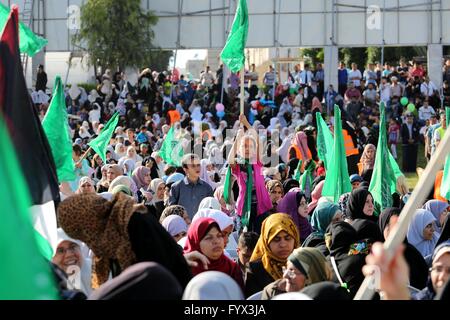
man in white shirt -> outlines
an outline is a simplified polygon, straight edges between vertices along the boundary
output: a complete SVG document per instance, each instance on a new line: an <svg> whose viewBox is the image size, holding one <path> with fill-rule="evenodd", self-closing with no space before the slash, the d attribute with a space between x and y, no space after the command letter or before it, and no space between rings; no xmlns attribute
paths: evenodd
<svg viewBox="0 0 450 320"><path fill-rule="evenodd" d="M308 64L305 64L304 66L304 70L300 72L300 73L297 80L300 84L302 87L311 86L311 81L313 80L313 76L312 72L311 72Z"/></svg>
<svg viewBox="0 0 450 320"><path fill-rule="evenodd" d="M380 85L379 90L380 101L382 101L385 103L386 107L390 107L391 89L390 91L391 87L390 85L387 81L387 79L386 77L382 77Z"/></svg>
<svg viewBox="0 0 450 320"><path fill-rule="evenodd" d="M351 65L352 69L348 74L348 76L349 80L353 81L355 87L359 87L360 85L360 80L362 79L362 75L360 71L360 70L357 69L357 65L356 63L352 63Z"/></svg>
<svg viewBox="0 0 450 320"><path fill-rule="evenodd" d="M432 97L438 90L434 83L430 81L429 77L427 76L426 76L423 83L421 84L420 89L422 95L426 97Z"/></svg>
<svg viewBox="0 0 450 320"><path fill-rule="evenodd" d="M210 66L206 66L206 71L201 75L200 80L201 84L205 87L209 89L214 83L215 79L213 74L210 70Z"/></svg>
<svg viewBox="0 0 450 320"><path fill-rule="evenodd" d="M419 118L420 120L425 122L425 121L430 119L432 115L435 115L435 111L433 107L429 106L429 104L428 99L425 99L422 107L419 108Z"/></svg>

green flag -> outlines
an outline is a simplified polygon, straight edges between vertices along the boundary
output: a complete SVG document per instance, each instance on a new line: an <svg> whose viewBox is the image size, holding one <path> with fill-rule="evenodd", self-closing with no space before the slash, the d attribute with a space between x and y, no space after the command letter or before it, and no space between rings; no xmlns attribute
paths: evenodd
<svg viewBox="0 0 450 320"><path fill-rule="evenodd" d="M33 33L30 28L25 25L21 22L19 22L19 33L20 45L19 43L21 53L25 53L32 57L37 53L42 50L42 49L49 41ZM10 12L9 8L0 2L0 34L1 34L8 18Z"/></svg>
<svg viewBox="0 0 450 320"><path fill-rule="evenodd" d="M181 159L183 156L184 152L179 141L175 138L174 127L172 126L166 136L159 152L159 154L166 164L173 165L178 167L181 166Z"/></svg>
<svg viewBox="0 0 450 320"><path fill-rule="evenodd" d="M333 137L327 125L323 119L321 113L317 111L316 115L317 129L317 150L319 158L324 162L325 169L328 170L329 163L331 163L330 159L332 154L333 148Z"/></svg>
<svg viewBox="0 0 450 320"><path fill-rule="evenodd" d="M334 141L332 154L330 160L329 167L327 170L326 177L322 193L322 196L331 197L336 204L338 201L340 196L345 193L351 192L352 188L349 177L346 156L345 148L342 130L341 113L339 108L336 104L334 107L334 117L335 121L334 130Z"/></svg>
<svg viewBox="0 0 450 320"><path fill-rule="evenodd" d="M74 166L72 158L72 144L69 133L68 119L65 101L64 90L60 76L57 76L55 80L52 99L49 107L42 124L44 130L51 148L57 171L58 179L60 182L67 181L71 181L75 180Z"/></svg>
<svg viewBox="0 0 450 320"><path fill-rule="evenodd" d="M447 154L445 163L443 176L441 184L441 188L440 190L441 196L448 200L450 200L450 156L448 155ZM447 129L446 129L447 131L450 123L450 107L445 107L446 113L446 123ZM443 138L442 136L441 139Z"/></svg>
<svg viewBox="0 0 450 320"><path fill-rule="evenodd" d="M41 256L36 241L36 233L32 227L29 209L31 202L29 191L21 170L3 118L0 117L0 175L3 179L0 179L0 198L3 208L0 214L1 218L0 231L0 249L2 260L0 267L0 300L19 300L57 299L57 292L51 272L49 263Z"/></svg>
<svg viewBox="0 0 450 320"><path fill-rule="evenodd" d="M383 210L388 207L391 207L393 202L392 195L396 190L396 175L391 163L391 156L388 148L387 139L385 108L384 103L381 101L380 108L381 113L380 118L379 136L375 160L374 168L370 185L369 190L372 194L376 210L375 211L377 215ZM390 159L387 162L386 159Z"/></svg>
<svg viewBox="0 0 450 320"><path fill-rule="evenodd" d="M120 113L116 112L104 127L98 136L87 144L100 156L104 163L106 163L106 152L112 136L119 120L119 114Z"/></svg>
<svg viewBox="0 0 450 320"><path fill-rule="evenodd" d="M235 73L242 69L245 63L245 54L244 50L246 45L248 30L248 13L246 0L239 0L232 27L231 31L229 35L226 43L221 53L221 59L228 68L234 73Z"/></svg>

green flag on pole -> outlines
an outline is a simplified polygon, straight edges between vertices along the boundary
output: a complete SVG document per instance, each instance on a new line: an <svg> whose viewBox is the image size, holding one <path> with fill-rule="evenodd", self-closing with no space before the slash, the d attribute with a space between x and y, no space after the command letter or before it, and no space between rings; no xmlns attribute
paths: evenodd
<svg viewBox="0 0 450 320"><path fill-rule="evenodd" d="M385 105L381 101L380 108L381 113L380 118L379 136L373 172L369 190L372 194L374 200L376 216L377 215L386 208L391 207L393 202L392 195L396 190L396 175L391 163L391 157L387 142L386 118L385 113ZM386 159L390 159L387 162Z"/></svg>
<svg viewBox="0 0 450 320"><path fill-rule="evenodd" d="M44 130L51 148L57 171L58 178L60 182L67 181L72 181L76 178L74 170L74 166L72 158L72 144L69 133L68 119L65 101L64 90L60 76L57 76L55 80L52 99L49 107L42 124Z"/></svg>
<svg viewBox="0 0 450 320"><path fill-rule="evenodd" d="M448 200L450 200L450 156L448 155L447 154L445 163L443 176L441 184L441 188L440 190L441 196ZM445 107L446 113L446 123L447 129L446 129L447 131L450 123L450 107ZM441 139L443 138L442 136Z"/></svg>
<svg viewBox="0 0 450 320"><path fill-rule="evenodd" d="M57 299L57 292L49 264L40 253L36 241L36 232L33 228L29 208L31 204L31 198L17 158L5 124L0 115L0 175L3 179L0 179L0 201L2 205L0 231L0 250L2 257L2 262L0 266L0 300L40 300Z"/></svg>
<svg viewBox="0 0 450 320"><path fill-rule="evenodd" d="M20 40L19 45L21 53L25 53L32 57L37 53L42 50L42 49L49 41L33 33L30 28L21 22L19 22L19 38ZM10 12L9 8L0 2L0 35L8 19L8 17Z"/></svg>
<svg viewBox="0 0 450 320"><path fill-rule="evenodd" d="M335 121L334 130L334 141L332 155L330 159L329 167L327 170L326 177L322 193L323 196L332 198L335 203L337 203L341 195L348 192L351 192L352 188L349 177L346 156L345 148L342 130L341 113L339 108L336 104L334 107L334 117Z"/></svg>
<svg viewBox="0 0 450 320"><path fill-rule="evenodd" d="M106 152L112 136L117 125L119 120L119 114L120 113L116 112L104 127L98 136L87 144L100 156L104 163L106 163Z"/></svg>
<svg viewBox="0 0 450 320"><path fill-rule="evenodd" d="M324 162L325 168L327 171L329 165L331 162L331 157L333 150L333 143L334 145L333 137L330 130L319 112L316 113L317 131L317 150L319 158Z"/></svg>
<svg viewBox="0 0 450 320"><path fill-rule="evenodd" d="M226 66L234 73L235 73L242 69L245 63L245 54L244 50L246 45L248 30L248 12L246 0L239 0L233 23L232 28L225 45L220 55L221 59Z"/></svg>
<svg viewBox="0 0 450 320"><path fill-rule="evenodd" d="M173 165L178 167L181 166L181 158L183 157L184 151L180 143L175 137L174 127L172 126L168 132L160 149L159 154L166 164Z"/></svg>

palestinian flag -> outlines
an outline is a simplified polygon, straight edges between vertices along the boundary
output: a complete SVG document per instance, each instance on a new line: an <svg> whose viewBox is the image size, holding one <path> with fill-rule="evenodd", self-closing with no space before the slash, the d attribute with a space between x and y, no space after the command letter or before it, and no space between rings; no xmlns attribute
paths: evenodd
<svg viewBox="0 0 450 320"><path fill-rule="evenodd" d="M18 8L14 5L0 39L0 112L5 122L10 136L24 177L30 193L32 205L31 209L34 228L38 231L41 238L39 245L46 258L50 258L56 246L56 220L55 207L60 200L58 180L55 165L49 144L39 119L37 111L34 107L27 89L20 58L18 27Z"/></svg>

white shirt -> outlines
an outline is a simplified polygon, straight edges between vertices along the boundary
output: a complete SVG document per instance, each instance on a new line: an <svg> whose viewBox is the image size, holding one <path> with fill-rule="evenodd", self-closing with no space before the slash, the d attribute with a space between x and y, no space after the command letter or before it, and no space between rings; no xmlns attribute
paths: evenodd
<svg viewBox="0 0 450 320"><path fill-rule="evenodd" d="M201 76L201 84L206 87L210 87L213 83L214 81L214 77L211 71L207 71L209 72L204 72Z"/></svg>
<svg viewBox="0 0 450 320"><path fill-rule="evenodd" d="M358 70L351 70L348 74L348 79L353 81L355 87L360 86L360 81L362 77L360 70L356 69ZM353 80L352 79L352 78L358 78Z"/></svg>
<svg viewBox="0 0 450 320"><path fill-rule="evenodd" d="M388 102L390 100L391 92L391 88L389 84L380 84L380 100L384 102Z"/></svg>
<svg viewBox="0 0 450 320"><path fill-rule="evenodd" d="M94 110L89 111L89 122L92 123L95 121L95 122L99 122L100 120L100 110L98 109L96 110L92 109Z"/></svg>
<svg viewBox="0 0 450 320"><path fill-rule="evenodd" d="M299 74L297 81L302 85L311 85L311 83L313 76L312 72L309 69L308 71L304 70Z"/></svg>
<svg viewBox="0 0 450 320"><path fill-rule="evenodd" d="M422 83L420 89L422 95L427 96L431 96L436 89L437 91L437 89L433 82L429 81L428 84L425 82Z"/></svg>
<svg viewBox="0 0 450 320"><path fill-rule="evenodd" d="M431 115L434 115L435 113L434 109L430 106L429 105L426 109L425 106L423 106L419 108L419 119L424 120L424 121L430 119Z"/></svg>

